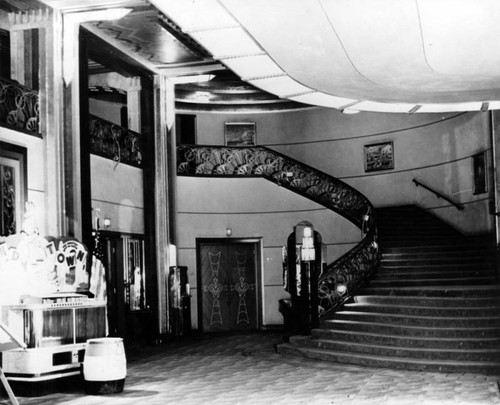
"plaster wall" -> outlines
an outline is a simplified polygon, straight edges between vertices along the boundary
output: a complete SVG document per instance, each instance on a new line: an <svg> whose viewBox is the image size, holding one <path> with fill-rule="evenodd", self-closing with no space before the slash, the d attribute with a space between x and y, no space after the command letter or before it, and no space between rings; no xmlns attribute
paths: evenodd
<svg viewBox="0 0 500 405"><path fill-rule="evenodd" d="M111 226L107 230L125 233L133 233L144 234L144 209L143 186L143 174L141 169L127 165L118 163L108 159L99 156L91 155L91 190L92 208L100 210L99 214L101 219L107 218L111 219Z"/></svg>
<svg viewBox="0 0 500 405"><path fill-rule="evenodd" d="M489 113L421 114L410 115L361 113L354 116L348 116L332 109L312 108L302 111L254 114L227 114L197 113L197 143L203 145L224 145L224 122L255 122L257 131L256 144L269 147L343 180L367 196L376 207L409 204L416 204L438 216L466 234L492 232L493 222L487 208L492 191L478 195L473 194L472 155L485 151L491 154ZM191 285L196 288L196 260L195 243L197 237L224 237L226 228L231 227L234 237L260 237L263 242L263 326L282 323L282 317L278 310L278 300L286 295L282 288L281 248L294 225L305 219L313 223L328 245L328 262L333 261L359 241L359 230L339 216L289 191L260 179L216 179L177 177L177 243L179 264L188 266ZM391 140L394 144L394 169L365 173L363 146ZM414 177L466 206L465 211L458 211L454 206L412 183ZM192 320L196 328L196 291L193 291ZM491 176L487 179L491 190Z"/></svg>

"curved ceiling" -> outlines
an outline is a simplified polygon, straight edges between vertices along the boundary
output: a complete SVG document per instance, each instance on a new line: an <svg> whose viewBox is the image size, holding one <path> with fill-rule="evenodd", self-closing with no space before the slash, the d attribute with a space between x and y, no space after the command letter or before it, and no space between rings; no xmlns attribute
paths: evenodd
<svg viewBox="0 0 500 405"><path fill-rule="evenodd" d="M496 0L317 0L168 0L152 0L151 3L208 51L212 56L253 86L280 97L303 103L354 111L408 112L431 112L476 111L500 108L500 3Z"/></svg>

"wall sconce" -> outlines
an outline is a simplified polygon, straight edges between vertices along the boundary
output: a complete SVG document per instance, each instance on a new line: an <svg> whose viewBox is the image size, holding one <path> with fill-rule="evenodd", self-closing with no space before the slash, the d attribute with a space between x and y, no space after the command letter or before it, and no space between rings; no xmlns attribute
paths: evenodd
<svg viewBox="0 0 500 405"><path fill-rule="evenodd" d="M336 292L342 296L347 292L347 286L344 284L338 284L336 287Z"/></svg>
<svg viewBox="0 0 500 405"><path fill-rule="evenodd" d="M106 229L110 227L111 225L111 219L109 218L104 218L103 222L103 226L105 230Z"/></svg>
<svg viewBox="0 0 500 405"><path fill-rule="evenodd" d="M232 229L230 228L226 228L226 235L227 237L231 237L232 235Z"/></svg>

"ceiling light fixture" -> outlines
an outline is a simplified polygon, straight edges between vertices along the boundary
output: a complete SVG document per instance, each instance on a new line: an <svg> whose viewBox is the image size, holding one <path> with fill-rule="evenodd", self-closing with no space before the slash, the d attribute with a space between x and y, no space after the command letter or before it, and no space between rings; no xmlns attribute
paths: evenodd
<svg viewBox="0 0 500 405"><path fill-rule="evenodd" d="M216 76L214 75L207 74L205 75L198 75L180 76L172 78L171 80L176 84L196 83L207 82L211 80Z"/></svg>
<svg viewBox="0 0 500 405"><path fill-rule="evenodd" d="M340 112L344 114L351 115L357 114L361 111L358 110L352 109L341 109Z"/></svg>

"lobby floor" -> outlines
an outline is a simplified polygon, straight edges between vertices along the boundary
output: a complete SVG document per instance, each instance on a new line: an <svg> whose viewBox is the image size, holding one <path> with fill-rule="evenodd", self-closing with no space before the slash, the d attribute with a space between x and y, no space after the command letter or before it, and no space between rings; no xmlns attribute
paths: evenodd
<svg viewBox="0 0 500 405"><path fill-rule="evenodd" d="M298 358L285 357L276 353L273 345L282 342L282 336L274 331L241 335L221 335L190 337L183 340L127 352L127 377L123 393L103 395L86 395L82 383L69 384L63 391L37 397L17 396L20 405L58 404L73 405L130 405L134 404L181 405L269 404L278 405L312 404L323 405L372 405L383 404L406 405L457 405L461 404L474 405L500 404L499 382L500 376L486 376L470 374L444 374L358 367L343 364L321 363ZM0 405L11 404L4 392L0 399Z"/></svg>

